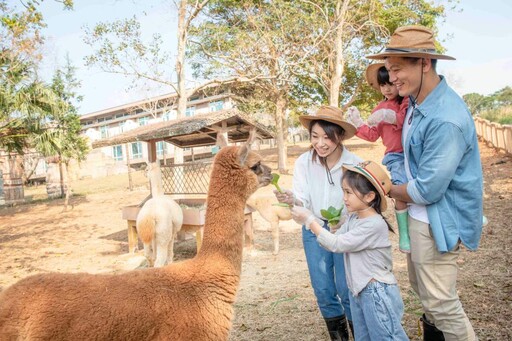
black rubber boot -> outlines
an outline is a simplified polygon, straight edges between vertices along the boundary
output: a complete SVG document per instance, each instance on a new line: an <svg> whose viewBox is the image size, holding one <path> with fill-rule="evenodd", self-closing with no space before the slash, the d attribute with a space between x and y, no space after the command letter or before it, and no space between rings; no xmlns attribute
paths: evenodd
<svg viewBox="0 0 512 341"><path fill-rule="evenodd" d="M349 341L349 333L347 325L347 320L345 315L341 315L343 316L332 318L326 318L324 319L326 323L328 329L329 335L332 341Z"/></svg>
<svg viewBox="0 0 512 341"><path fill-rule="evenodd" d="M420 319L423 323L423 340L426 341L443 341L445 340L443 332L436 328L435 325L427 320L425 314L423 314L423 315Z"/></svg>

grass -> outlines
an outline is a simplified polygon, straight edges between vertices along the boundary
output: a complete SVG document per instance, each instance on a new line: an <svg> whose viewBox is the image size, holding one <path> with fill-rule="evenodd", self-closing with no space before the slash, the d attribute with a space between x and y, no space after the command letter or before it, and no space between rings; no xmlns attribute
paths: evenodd
<svg viewBox="0 0 512 341"><path fill-rule="evenodd" d="M478 116L489 121L504 125L508 125L512 124L512 106L507 106L497 109L489 110L481 112Z"/></svg>

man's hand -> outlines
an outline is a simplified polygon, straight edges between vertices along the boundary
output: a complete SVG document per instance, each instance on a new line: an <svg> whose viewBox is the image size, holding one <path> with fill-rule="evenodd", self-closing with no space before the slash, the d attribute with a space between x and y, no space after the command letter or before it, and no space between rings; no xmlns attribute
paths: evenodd
<svg viewBox="0 0 512 341"><path fill-rule="evenodd" d="M346 117L348 122L352 124L357 128L358 128L365 124L361 118L359 110L355 107L353 106L348 108Z"/></svg>
<svg viewBox="0 0 512 341"><path fill-rule="evenodd" d="M372 126L376 126L381 122L385 122L391 124L396 124L396 112L390 109L380 109L372 113L368 119L368 125Z"/></svg>

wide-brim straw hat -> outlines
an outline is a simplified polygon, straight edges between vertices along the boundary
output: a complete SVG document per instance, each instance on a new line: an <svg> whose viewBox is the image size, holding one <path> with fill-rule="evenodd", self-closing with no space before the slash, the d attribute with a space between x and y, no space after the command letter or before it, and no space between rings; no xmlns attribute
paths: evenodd
<svg viewBox="0 0 512 341"><path fill-rule="evenodd" d="M310 115L303 115L299 117L300 123L308 130L312 121L317 120L321 120L329 122L337 125L341 127L345 132L344 139L348 139L354 136L357 130L355 126L348 122L343 118L343 112L339 108L332 106L321 106L314 114Z"/></svg>
<svg viewBox="0 0 512 341"><path fill-rule="evenodd" d="M373 59L383 59L394 56L397 57L404 57L427 58L433 59L456 60L453 57L437 53L435 43L433 31L425 27L416 25L398 27L391 37L389 42L384 51L380 53L366 56L366 58Z"/></svg>
<svg viewBox="0 0 512 341"><path fill-rule="evenodd" d="M380 85L378 82L378 73L379 69L385 65L384 63L375 63L369 65L366 70L365 77L366 75L366 80L370 86L376 90L380 93Z"/></svg>
<svg viewBox="0 0 512 341"><path fill-rule="evenodd" d="M389 192L391 188L391 182L390 178L384 170L380 165L372 161L365 161L356 165L352 165L344 164L342 168L361 174L371 182L379 194L381 198L381 202L380 206L381 212L386 211L387 207L387 203L386 196Z"/></svg>

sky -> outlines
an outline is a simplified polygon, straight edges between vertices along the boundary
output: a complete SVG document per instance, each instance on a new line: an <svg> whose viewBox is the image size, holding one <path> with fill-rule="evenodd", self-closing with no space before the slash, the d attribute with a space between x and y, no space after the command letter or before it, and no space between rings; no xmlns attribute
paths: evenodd
<svg viewBox="0 0 512 341"><path fill-rule="evenodd" d="M119 75L108 74L96 68L92 68L84 66L84 57L90 53L89 47L83 42L84 26L92 27L99 22L131 17L135 14L140 19L143 33L149 35L157 31L175 45L177 24L176 11L171 1L157 0L136 1L132 0L74 0L74 11L63 11L61 4L54 1L44 1L41 8L47 27L44 31L48 43L45 51L46 61L43 73L51 75L55 64L62 66L68 53L72 63L77 69L76 77L83 83L80 91L85 98L79 105L79 114L86 114L146 98L154 94L146 94L139 92L126 92L131 80ZM455 61L438 61L438 73L446 76L448 82L460 96L474 92L484 95L489 95L507 86L512 86L512 26L509 21L512 10L512 0L460 0L461 11L448 11L446 20L439 24L440 31L438 38L446 49L446 54L455 57ZM172 92L169 88L162 92ZM175 61L170 61L171 67Z"/></svg>

